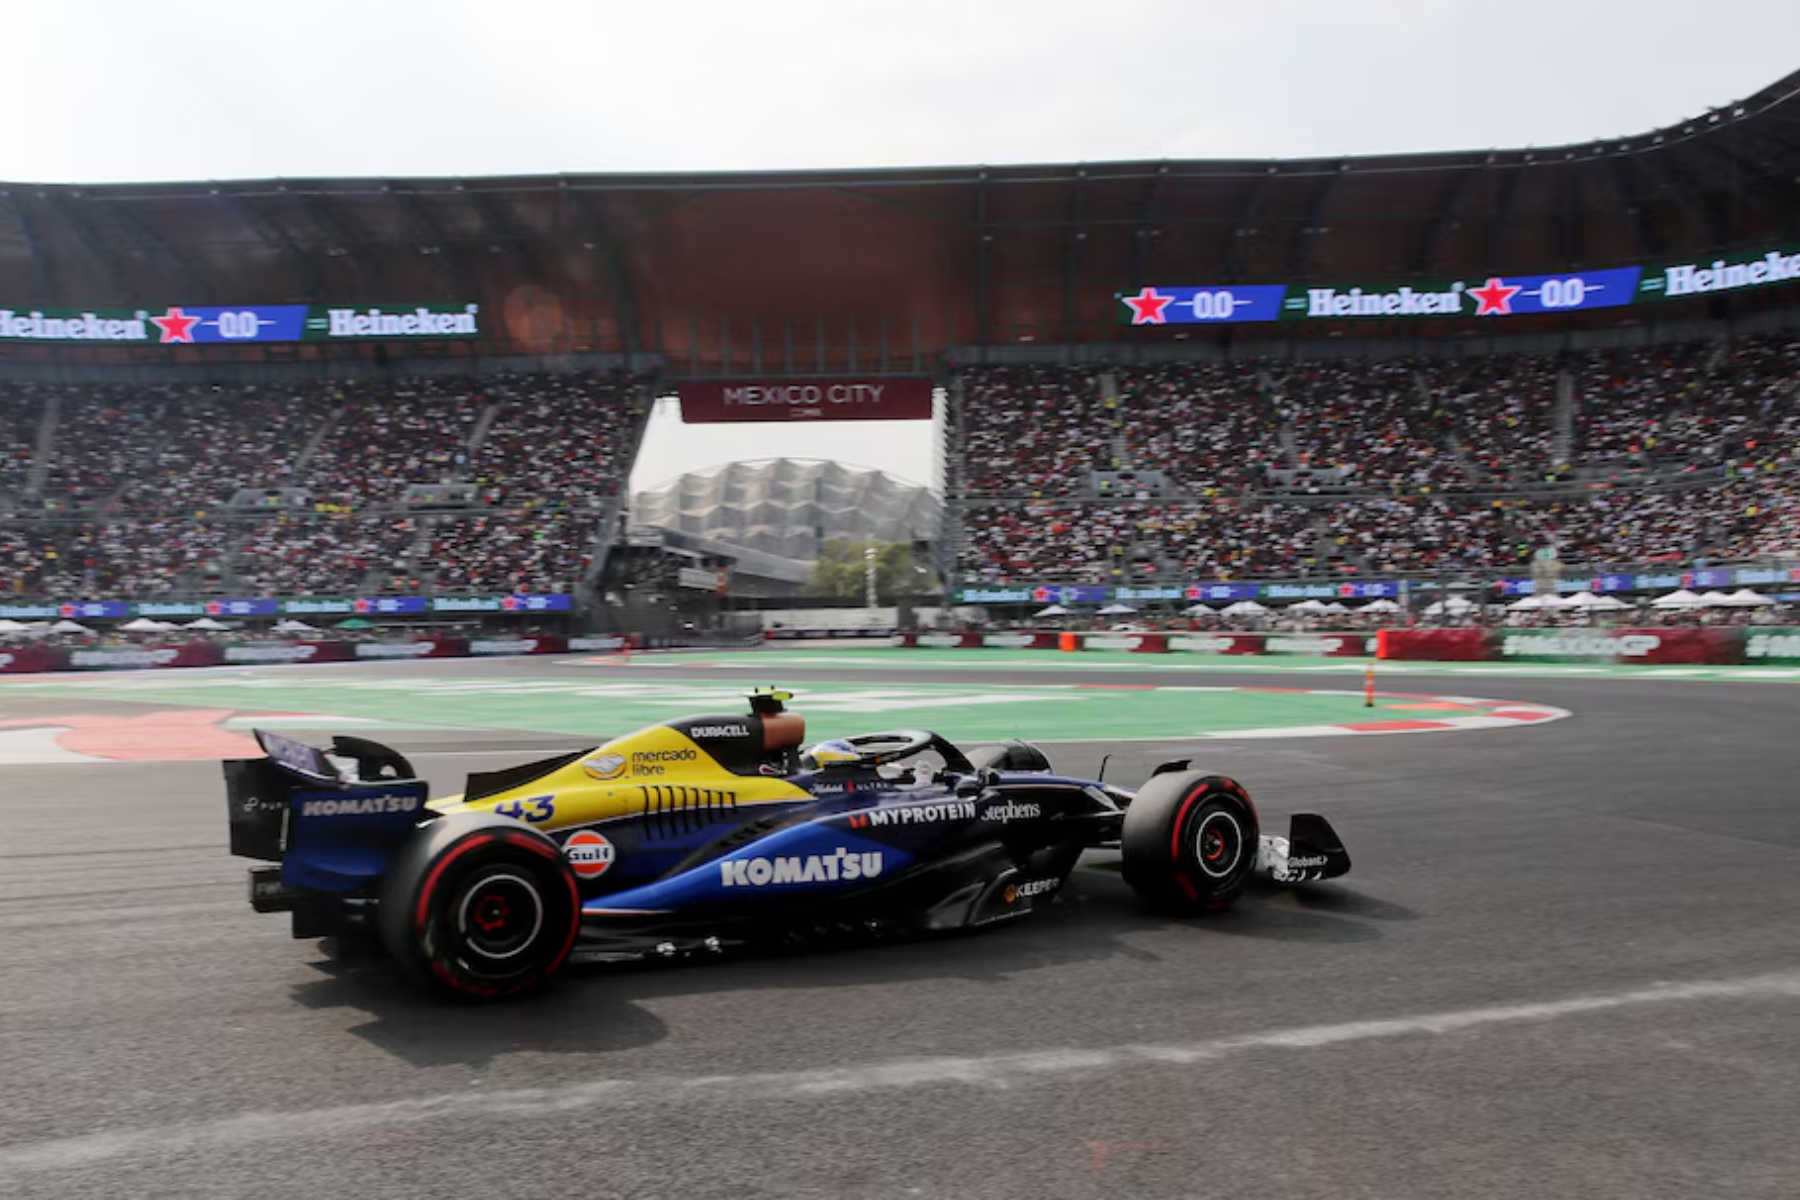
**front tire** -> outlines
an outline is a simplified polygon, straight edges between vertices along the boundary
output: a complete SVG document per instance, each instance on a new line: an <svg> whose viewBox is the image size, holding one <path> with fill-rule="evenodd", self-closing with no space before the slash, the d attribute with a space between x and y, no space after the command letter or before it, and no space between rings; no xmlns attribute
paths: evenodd
<svg viewBox="0 0 1800 1200"><path fill-rule="evenodd" d="M453 815L422 825L397 855L384 882L377 915L381 940L405 973L440 992L463 999L490 1000L522 996L543 986L565 963L578 931L581 905L575 878L555 843L541 833L508 818L483 813Z"/></svg>
<svg viewBox="0 0 1800 1200"><path fill-rule="evenodd" d="M1127 807L1121 839L1124 879L1146 901L1158 907L1189 913L1222 911L1233 904L1251 881L1260 842L1259 823L1253 803L1239 783L1224 776L1190 770L1153 777Z"/></svg>

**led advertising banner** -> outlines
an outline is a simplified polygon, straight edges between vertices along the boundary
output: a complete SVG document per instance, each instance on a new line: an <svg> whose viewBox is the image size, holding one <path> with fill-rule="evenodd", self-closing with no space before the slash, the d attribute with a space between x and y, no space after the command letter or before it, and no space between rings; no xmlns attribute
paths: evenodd
<svg viewBox="0 0 1800 1200"><path fill-rule="evenodd" d="M804 420L926 420L932 418L932 380L924 378L821 378L800 379L681 382L677 387L683 423L694 424Z"/></svg>
<svg viewBox="0 0 1800 1200"><path fill-rule="evenodd" d="M1118 320L1133 326L1219 324L1296 320L1438 317L1502 317L1591 310L1800 282L1800 246L1782 246L1698 261L1531 275L1492 275L1441 282L1308 286L1281 284L1147 285L1134 292L1115 292Z"/></svg>
<svg viewBox="0 0 1800 1200"><path fill-rule="evenodd" d="M265 598L227 598L198 601L69 601L34 603L0 603L0 619L31 620L82 619L115 620L141 616L162 619L210 617L232 618L281 616L300 617L332 617L410 615L429 613L496 613L507 614L566 613L573 610L573 597L563 593L426 597L420 596Z"/></svg>
<svg viewBox="0 0 1800 1200"><path fill-rule="evenodd" d="M382 339L421 340L463 339L481 336L479 304L356 307L292 305L262 306L172 306L138 309L0 309L0 342L17 342L182 345L318 342Z"/></svg>

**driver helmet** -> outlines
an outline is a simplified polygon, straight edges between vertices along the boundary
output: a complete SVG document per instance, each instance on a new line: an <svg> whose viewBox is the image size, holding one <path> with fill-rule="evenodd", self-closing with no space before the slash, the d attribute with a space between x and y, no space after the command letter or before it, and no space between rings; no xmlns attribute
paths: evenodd
<svg viewBox="0 0 1800 1200"><path fill-rule="evenodd" d="M815 770L853 764L861 760L861 755L847 740L833 739L817 743L803 751L800 758L801 767L806 770Z"/></svg>

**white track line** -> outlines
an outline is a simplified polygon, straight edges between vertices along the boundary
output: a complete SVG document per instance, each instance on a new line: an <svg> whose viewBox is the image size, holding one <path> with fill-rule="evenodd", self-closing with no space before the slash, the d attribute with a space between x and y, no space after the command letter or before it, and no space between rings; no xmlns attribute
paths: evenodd
<svg viewBox="0 0 1800 1200"><path fill-rule="evenodd" d="M466 1122L541 1121L548 1112L563 1116L610 1108L683 1103L742 1104L799 1095L867 1094L953 1085L1000 1089L1156 1065L1182 1065L1261 1052L1305 1051L1327 1046L1428 1035L1453 1035L1483 1027L1559 1020L1607 1011L1704 1002L1800 998L1800 971L1728 980L1673 984L1540 1002L1494 1006L1327 1025L1299 1026L1197 1042L1160 1045L1128 1044L1089 1048L1062 1048L972 1056L877 1061L848 1066L755 1074L599 1079L529 1089L465 1091L378 1103L252 1113L131 1130L87 1134L0 1147L0 1177L79 1169L110 1160L226 1153L252 1146L313 1141L326 1143L380 1129L427 1125L450 1130Z"/></svg>

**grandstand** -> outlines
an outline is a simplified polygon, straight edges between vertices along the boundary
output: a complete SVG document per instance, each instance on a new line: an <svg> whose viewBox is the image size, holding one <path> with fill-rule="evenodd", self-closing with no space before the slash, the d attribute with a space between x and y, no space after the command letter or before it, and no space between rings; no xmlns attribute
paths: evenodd
<svg viewBox="0 0 1800 1200"><path fill-rule="evenodd" d="M1640 136L1564 147L1295 161L1161 162L883 171L77 186L0 185L0 595L17 603L265 596L569 594L581 621L606 623L607 564L633 525L708 537L707 562L738 550L803 562L823 521L805 505L751 516L727 496L744 467L627 505L625 486L653 399L688 381L926 378L949 395L942 502L886 492L864 509L870 536L935 537L946 589L1421 577L1491 583L1551 548L1573 573L1800 563L1795 452L1800 396L1800 74L1727 108ZM761 468L848 496L868 482L790 464ZM1260 318L1211 321L1215 297L1234 293L1273 305ZM744 520L698 529L699 509ZM1166 320L1171 299L1194 319Z"/></svg>

